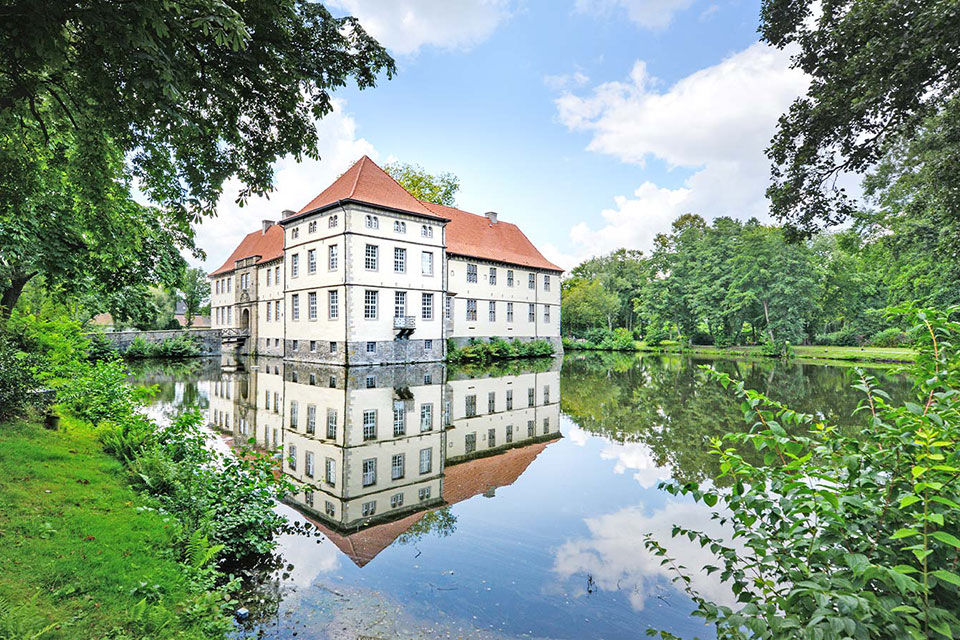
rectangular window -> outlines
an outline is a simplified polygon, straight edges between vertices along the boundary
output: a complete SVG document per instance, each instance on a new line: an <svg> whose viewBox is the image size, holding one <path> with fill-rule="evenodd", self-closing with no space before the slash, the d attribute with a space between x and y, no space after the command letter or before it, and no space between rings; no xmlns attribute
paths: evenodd
<svg viewBox="0 0 960 640"><path fill-rule="evenodd" d="M473 394L465 396L465 413L466 417L473 417L477 415L476 400L476 395Z"/></svg>
<svg viewBox="0 0 960 640"><path fill-rule="evenodd" d="M278 392L274 392L273 399L273 411L279 413L280 408L279 405L279 394Z"/></svg>
<svg viewBox="0 0 960 640"><path fill-rule="evenodd" d="M535 289L536 277L534 273L530 273L529 275L528 273L528 288L531 289Z"/></svg>
<svg viewBox="0 0 960 640"><path fill-rule="evenodd" d="M308 506L313 507L314 503L314 493L311 491L305 491L304 496L305 501Z"/></svg>
<svg viewBox="0 0 960 640"><path fill-rule="evenodd" d="M266 304L266 320L267 322L271 321L272 301L267 301Z"/></svg>
<svg viewBox="0 0 960 640"><path fill-rule="evenodd" d="M528 321L531 322L535 322L535 305L533 304L529 304L528 307Z"/></svg>
<svg viewBox="0 0 960 640"><path fill-rule="evenodd" d="M433 403L422 403L420 410L420 432L430 432L433 428Z"/></svg>
<svg viewBox="0 0 960 640"><path fill-rule="evenodd" d="M338 245L335 244L328 247L328 270L333 271L338 270L339 249Z"/></svg>
<svg viewBox="0 0 960 640"><path fill-rule="evenodd" d="M331 340L330 345L330 353L333 354L337 353L338 349L337 342ZM332 385L330 386L334 386L336 385Z"/></svg>
<svg viewBox="0 0 960 640"><path fill-rule="evenodd" d="M427 339L425 340L424 341L424 350L430 352L428 351L432 351L433 344L433 340L431 339Z"/></svg>
<svg viewBox="0 0 960 640"><path fill-rule="evenodd" d="M376 319L378 312L378 291L366 290L364 294L364 319Z"/></svg>
<svg viewBox="0 0 960 640"><path fill-rule="evenodd" d="M336 486L336 460L332 458L325 458L325 482L332 486Z"/></svg>
<svg viewBox="0 0 960 640"><path fill-rule="evenodd" d="M544 305L544 322L549 324L550 320L550 306L548 305Z"/></svg>
<svg viewBox="0 0 960 640"><path fill-rule="evenodd" d="M228 307L227 310L227 323L228 325L232 325L232 315L233 307Z"/></svg>
<svg viewBox="0 0 960 640"><path fill-rule="evenodd" d="M495 410L496 400L496 393L492 391L488 393L488 413L494 413L496 409Z"/></svg>
<svg viewBox="0 0 960 640"><path fill-rule="evenodd" d="M274 281L276 285L280 285L281 284L280 279L281 281L281 266L277 265L279 266L275 266Z"/></svg>
<svg viewBox="0 0 960 640"><path fill-rule="evenodd" d="M406 226L405 222L401 221L394 221L394 232L399 233L406 233Z"/></svg>
<svg viewBox="0 0 960 640"><path fill-rule="evenodd" d="M514 271L512 270L507 270L507 286L512 288L514 285Z"/></svg>
<svg viewBox="0 0 960 640"><path fill-rule="evenodd" d="M505 432L505 443L509 444L513 442L513 425L507 425Z"/></svg>
<svg viewBox="0 0 960 640"><path fill-rule="evenodd" d="M476 449L476 433L465 434L465 453L468 454L474 452Z"/></svg>
<svg viewBox="0 0 960 640"><path fill-rule="evenodd" d="M376 245L367 244L365 248L365 269L367 270L376 271L378 267L378 246Z"/></svg>
<svg viewBox="0 0 960 640"><path fill-rule="evenodd" d="M489 272L489 285L496 285L497 281L497 269L494 267L490 267Z"/></svg>
<svg viewBox="0 0 960 640"><path fill-rule="evenodd" d="M468 299L466 302L466 319L469 321L477 321L477 301L474 299Z"/></svg>
<svg viewBox="0 0 960 640"><path fill-rule="evenodd" d="M369 354L375 354L377 350L377 343L374 341L368 341L366 344L366 352Z"/></svg>
<svg viewBox="0 0 960 640"><path fill-rule="evenodd" d="M299 236L299 227L296 227L291 230L291 233L292 239L297 239Z"/></svg>
<svg viewBox="0 0 960 640"><path fill-rule="evenodd" d="M370 215L365 215L365 224L366 228L375 229L379 229L379 222L378 217Z"/></svg>
<svg viewBox="0 0 960 640"><path fill-rule="evenodd" d="M546 385L543 389L543 400L544 404L549 404L550 400L550 387Z"/></svg>
<svg viewBox="0 0 960 640"><path fill-rule="evenodd" d="M232 290L232 283L233 279L231 278L229 278L226 280L227 284L227 292L231 292Z"/></svg>
<svg viewBox="0 0 960 640"><path fill-rule="evenodd" d="M327 422L326 437L329 439L336 439L337 433L338 413L336 409L328 408L327 411Z"/></svg>
<svg viewBox="0 0 960 640"><path fill-rule="evenodd" d="M369 501L362 503L362 517L370 517L376 514L376 501Z"/></svg>
<svg viewBox="0 0 960 640"><path fill-rule="evenodd" d="M405 474L405 454L393 454L391 461L391 480L398 480L403 478Z"/></svg>
<svg viewBox="0 0 960 640"><path fill-rule="evenodd" d="M535 389L531 386L528 390L528 407L535 407Z"/></svg>
<svg viewBox="0 0 960 640"><path fill-rule="evenodd" d="M313 478L315 473L314 470L314 452L306 452L305 457L305 475L308 477Z"/></svg>
<svg viewBox="0 0 960 640"><path fill-rule="evenodd" d="M508 323L512 323L514 320L514 306L512 302L508 302L507 305L507 319L506 317Z"/></svg>
<svg viewBox="0 0 960 640"><path fill-rule="evenodd" d="M289 425L292 430L297 430L298 426L298 405L297 401L290 401L290 408Z"/></svg>
<svg viewBox="0 0 960 640"><path fill-rule="evenodd" d="M317 221L311 221L308 225L308 233L315 233L317 230Z"/></svg>
<svg viewBox="0 0 960 640"><path fill-rule="evenodd" d="M422 225L421 230L421 236L427 238L433 238L433 228L427 225Z"/></svg>
<svg viewBox="0 0 960 640"><path fill-rule="evenodd" d="M288 467L292 470L296 470L297 466L297 449L295 445L288 445L288 454L287 458L288 462Z"/></svg>
<svg viewBox="0 0 960 640"><path fill-rule="evenodd" d="M549 433L549 419L550 418L547 417L543 418L543 434L546 435Z"/></svg>
<svg viewBox="0 0 960 640"><path fill-rule="evenodd" d="M339 290L330 290L328 293L328 317L332 320L338 319L339 315Z"/></svg>
<svg viewBox="0 0 960 640"><path fill-rule="evenodd" d="M488 448L492 448L496 446L496 431L493 427L488 430Z"/></svg>
<svg viewBox="0 0 960 640"><path fill-rule="evenodd" d="M335 517L335 506L333 502L326 500L325 503L325 511L326 515L332 518Z"/></svg>
<svg viewBox="0 0 960 640"><path fill-rule="evenodd" d="M529 420L527 424L527 436L532 438L535 434L535 423L533 420Z"/></svg>
<svg viewBox="0 0 960 640"><path fill-rule="evenodd" d="M377 410L363 410L363 440L374 440L377 436Z"/></svg>
<svg viewBox="0 0 960 640"><path fill-rule="evenodd" d="M311 249L307 251L308 273L312 274L316 273L317 267L316 249Z"/></svg>
<svg viewBox="0 0 960 640"><path fill-rule="evenodd" d="M315 434L316 430L316 406L311 404L307 406L307 418L306 433L311 435Z"/></svg>
<svg viewBox="0 0 960 640"><path fill-rule="evenodd" d="M406 434L406 414L402 406L398 407L393 407L393 434L395 438Z"/></svg>
<svg viewBox="0 0 960 640"><path fill-rule="evenodd" d="M432 448L425 448L420 450L419 461L419 472L421 475L429 473L432 471Z"/></svg>
<svg viewBox="0 0 960 640"><path fill-rule="evenodd" d="M294 278L298 277L299 273L299 255L300 254L296 253L291 255L291 277Z"/></svg>
<svg viewBox="0 0 960 640"><path fill-rule="evenodd" d="M422 275L430 276L434 276L434 254L431 252L422 252L421 257Z"/></svg>
<svg viewBox="0 0 960 640"><path fill-rule="evenodd" d="M427 320L433 320L433 300L434 298L433 293L423 293L421 297L421 311L422 319Z"/></svg>
<svg viewBox="0 0 960 640"><path fill-rule="evenodd" d="M376 484L376 458L369 459L362 460L362 483L364 487Z"/></svg>
<svg viewBox="0 0 960 640"><path fill-rule="evenodd" d="M396 247L394 250L394 271L397 273L405 273L406 269L406 248Z"/></svg>
<svg viewBox="0 0 960 640"><path fill-rule="evenodd" d="M496 322L496 303L493 301L488 301L488 318L490 322Z"/></svg>
<svg viewBox="0 0 960 640"><path fill-rule="evenodd" d="M422 501L428 500L431 496L431 487L424 487L419 489L418 494L419 500Z"/></svg>
<svg viewBox="0 0 960 640"><path fill-rule="evenodd" d="M513 389L508 389L505 393L505 398L506 404L505 409L510 412L513 408Z"/></svg>
<svg viewBox="0 0 960 640"><path fill-rule="evenodd" d="M391 508L397 508L403 505L403 492L392 495L390 500L391 504Z"/></svg>
<svg viewBox="0 0 960 640"><path fill-rule="evenodd" d="M448 321L452 318L452 303L453 299L452 296L445 296L445 316Z"/></svg>
<svg viewBox="0 0 960 640"><path fill-rule="evenodd" d="M335 214L329 217L328 222L328 228L333 228L337 226L338 222L338 216Z"/></svg>
<svg viewBox="0 0 960 640"><path fill-rule="evenodd" d="M477 272L477 265L473 264L467 264L467 283L475 283L478 281Z"/></svg>
<svg viewBox="0 0 960 640"><path fill-rule="evenodd" d="M266 271L266 285L269 286L271 285L271 275L272 271L268 268Z"/></svg>
<svg viewBox="0 0 960 640"><path fill-rule="evenodd" d="M402 291L395 291L395 309L394 318L401 318L406 316L406 292Z"/></svg>
<svg viewBox="0 0 960 640"><path fill-rule="evenodd" d="M545 274L543 277L544 290L546 291L550 291L550 276Z"/></svg>
<svg viewBox="0 0 960 640"><path fill-rule="evenodd" d="M308 292L308 319L312 321L317 320L317 292Z"/></svg>
<svg viewBox="0 0 960 640"><path fill-rule="evenodd" d="M299 309L299 294L291 294L291 305L292 321L299 321L300 316Z"/></svg>

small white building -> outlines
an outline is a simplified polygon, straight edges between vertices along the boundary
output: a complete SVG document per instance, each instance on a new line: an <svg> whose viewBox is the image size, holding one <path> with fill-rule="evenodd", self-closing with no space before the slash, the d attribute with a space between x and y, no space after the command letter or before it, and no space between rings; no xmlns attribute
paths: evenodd
<svg viewBox="0 0 960 640"><path fill-rule="evenodd" d="M500 221L493 211L482 216L416 199L366 156L298 212L286 212L278 224L265 220L262 229L248 235L220 268L210 274L212 327L233 330L245 351L311 362L346 365L438 361L444 359L447 338L461 344L473 339L548 340L560 351L560 268L546 260L516 225Z"/></svg>

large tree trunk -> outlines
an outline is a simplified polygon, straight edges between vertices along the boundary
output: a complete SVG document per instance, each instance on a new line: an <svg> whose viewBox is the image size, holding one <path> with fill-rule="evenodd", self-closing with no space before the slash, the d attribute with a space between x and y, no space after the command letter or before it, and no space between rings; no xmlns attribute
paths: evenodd
<svg viewBox="0 0 960 640"><path fill-rule="evenodd" d="M27 283L35 274L15 273L11 278L10 286L3 290L0 296L0 319L4 319L8 318L22 293L24 287Z"/></svg>

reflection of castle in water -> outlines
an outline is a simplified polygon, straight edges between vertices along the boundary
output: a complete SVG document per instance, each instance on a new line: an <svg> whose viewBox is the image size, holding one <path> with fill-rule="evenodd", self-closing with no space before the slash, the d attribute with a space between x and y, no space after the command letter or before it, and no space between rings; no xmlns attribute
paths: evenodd
<svg viewBox="0 0 960 640"><path fill-rule="evenodd" d="M554 360L546 370L474 377L449 370L441 363L343 368L286 361L276 358L260 358L241 366L224 364L221 380L212 384L209 416L211 424L239 440L254 440L259 447L282 451L283 470L304 489L288 500L361 567L433 510L482 494L491 497L497 488L512 484L551 441L559 438L560 359Z"/></svg>

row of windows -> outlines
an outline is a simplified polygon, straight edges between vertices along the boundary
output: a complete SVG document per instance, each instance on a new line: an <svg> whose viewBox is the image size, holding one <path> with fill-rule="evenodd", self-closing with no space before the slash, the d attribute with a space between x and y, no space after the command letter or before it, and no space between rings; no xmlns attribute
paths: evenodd
<svg viewBox="0 0 960 640"><path fill-rule="evenodd" d="M362 483L365 488L377 484L377 457L362 460ZM406 474L406 457L404 453L391 455L391 481L402 480ZM427 447L419 451L419 475L424 475L432 473L433 467L433 447ZM324 461L324 482L330 486L336 486L336 459L327 457ZM304 475L311 478L316 477L315 454L311 451L306 451L304 455ZM297 470L299 461L298 456L298 450L296 445L287 445L287 465L290 470Z"/></svg>
<svg viewBox="0 0 960 640"><path fill-rule="evenodd" d="M378 439L378 409L363 410L362 434L365 441ZM432 431L434 427L434 410L433 403L421 403L419 417L419 433L424 433ZM401 408L393 408L392 434L395 438L407 435L407 412ZM334 408L328 408L326 412L326 439L336 439L338 424L338 410ZM317 406L313 404L307 404L306 411L305 433L309 435L317 435ZM299 431L301 417L298 403L295 399L290 401L289 427L292 431ZM271 406L270 397L270 391L265 391L264 408L279 411L279 394L275 392L272 397L273 401Z"/></svg>
<svg viewBox="0 0 960 640"><path fill-rule="evenodd" d="M465 417L474 417L478 415L477 410L477 398L476 394L469 394L464 397L465 403ZM487 397L488 403L487 405L488 413L494 413L496 410L496 392L490 391ZM536 395L534 386L527 389L527 408L535 407ZM514 409L513 394L513 389L506 390L506 401L505 410L509 411ZM550 386L543 386L543 404L550 404Z"/></svg>
<svg viewBox="0 0 960 640"><path fill-rule="evenodd" d="M233 278L231 275L230 277L220 278L215 281L215 292L218 294L232 292L232 282Z"/></svg>
<svg viewBox="0 0 960 640"><path fill-rule="evenodd" d="M369 229L379 229L379 217L375 215L365 215L365 227ZM395 220L393 226L394 233L406 234L407 230L405 221ZM421 225L420 236L424 238L432 238L434 231L432 226L428 225Z"/></svg>
<svg viewBox="0 0 960 640"><path fill-rule="evenodd" d="M376 499L362 503L361 509L362 517L370 517L376 514L377 503ZM402 507L404 503L404 492L398 492L390 496L390 505L392 509ZM332 501L326 500L324 509L326 515L332 518L336 518L336 506ZM422 502L431 498L431 487L428 486L419 488L418 493L419 500ZM314 507L314 492L305 490L304 499L306 505L312 508Z"/></svg>
<svg viewBox="0 0 960 640"><path fill-rule="evenodd" d="M466 278L468 283L478 283L478 268L476 264L468 263L467 265ZM498 275L498 268L494 267L489 267L488 284L493 285L497 285ZM514 287L515 281L513 269L506 269L506 285L510 288ZM536 289L536 273L528 273L528 289ZM544 291L550 291L551 287L551 275L543 274L543 285Z"/></svg>
<svg viewBox="0 0 960 640"><path fill-rule="evenodd" d="M332 244L327 247L327 267L328 271L336 271L339 267L339 244ZM317 271L317 249L311 249L306 252L307 266L307 274L315 274ZM300 253L295 253L290 255L290 277L295 278L299 277L300 271Z"/></svg>
<svg viewBox="0 0 960 640"><path fill-rule="evenodd" d="M476 321L478 318L478 301L475 299L466 299L466 321ZM497 319L497 301L488 301L488 320L494 323ZM514 322L514 302L506 302L506 321L510 323ZM536 318L536 305L531 303L527 305L528 309L527 317L529 322L535 322ZM551 317L550 309L551 305L543 305L543 321L549 324Z"/></svg>
<svg viewBox="0 0 960 640"><path fill-rule="evenodd" d="M464 443L464 448L466 455L475 452L477 448L477 436L476 432L465 434ZM486 439L488 448L493 448L497 446L496 431L494 428L489 428L487 434ZM513 443L514 429L513 425L506 425L505 444ZM530 419L527 423L527 437L531 438L535 436L535 421ZM550 426L549 417L544 417L542 425L542 434L547 436L550 432Z"/></svg>
<svg viewBox="0 0 960 640"><path fill-rule="evenodd" d="M214 310L214 316L216 325L231 325L233 322L233 306L228 306L226 307L216 307Z"/></svg>
<svg viewBox="0 0 960 640"><path fill-rule="evenodd" d="M327 222L328 228L336 228L338 225L338 214L333 214L328 217ZM308 233L312 234L317 232L318 226L318 221L315 220L308 223ZM291 229L291 239L299 239L299 227L295 227Z"/></svg>

